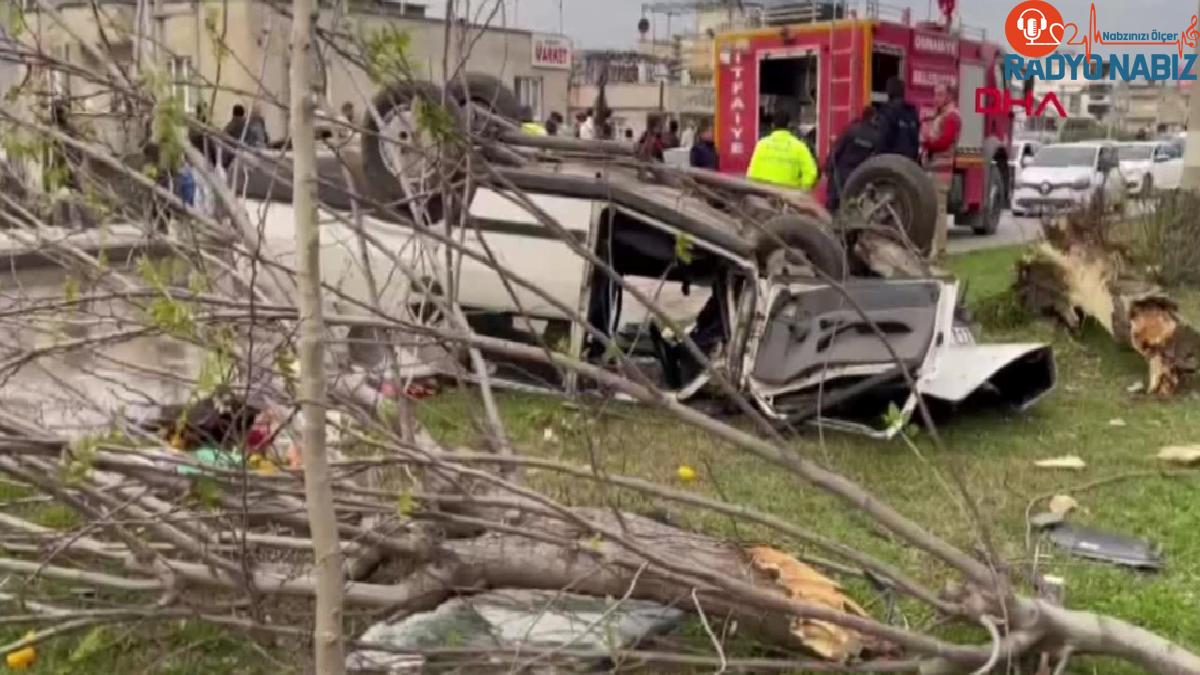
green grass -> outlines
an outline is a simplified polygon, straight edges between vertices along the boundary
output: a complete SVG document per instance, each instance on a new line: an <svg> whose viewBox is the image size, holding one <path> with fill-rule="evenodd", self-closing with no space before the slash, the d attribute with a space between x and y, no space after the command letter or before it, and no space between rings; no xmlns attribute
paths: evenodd
<svg viewBox="0 0 1200 675"><path fill-rule="evenodd" d="M1024 520L1025 507L1034 496L1058 493L1075 495L1082 508L1073 521L1149 538L1162 545L1168 564L1163 574L1148 575L1068 558L1048 548L1054 559L1042 567L1066 578L1068 606L1116 615L1200 651L1200 511L1192 507L1200 493L1200 475L1142 477L1082 492L1075 487L1104 478L1159 468L1152 456L1164 445L1200 443L1200 406L1193 392L1165 402L1128 393L1127 387L1145 377L1144 363L1096 329L1074 337L1050 322L1010 316L1005 321L988 322L982 338L989 341L1044 341L1053 344L1060 374L1056 392L1024 414L996 411L958 418L942 428L944 450L935 449L926 433L913 438L920 455L901 441L879 442L846 435L806 433L793 441L797 451L848 476L939 535L968 550L977 542L977 527L962 512L957 497L934 476L957 473L986 517L997 548L1017 572L1028 570ZM781 471L654 411L615 403L598 412L551 398L502 394L499 399L505 423L519 451L578 463L599 462L610 471L680 485L675 472L680 464L695 466L701 479L685 487L769 512L884 558L936 587L950 577L945 569L883 534L862 516ZM266 656L237 636L208 626L143 624L106 630L113 642L81 662L69 660L80 641L63 641L47 646L37 673L155 672L160 673L262 673L279 671ZM1005 297L1020 249L1001 249L952 257L947 266L967 282L969 304L977 310ZM433 433L447 442L482 448L478 402L468 395L449 392L424 404L421 415ZM602 503L642 512L665 506L628 493L600 492L595 486L531 470L528 481L570 506ZM732 524L727 518L672 509L672 515L687 525L730 538L798 550L795 543L760 528ZM1035 469L1034 460L1067 454L1080 455L1089 465L1078 473ZM1072 673L1134 673L1114 664L1079 659L1073 662ZM1200 292L1180 295L1191 320L1200 319ZM849 589L870 608L879 609L868 590L852 583ZM908 619L915 623L926 617L907 604ZM24 629L0 634L0 638L20 636Z"/></svg>
<svg viewBox="0 0 1200 675"><path fill-rule="evenodd" d="M1168 563L1165 573L1150 575L1072 559L1046 547L1054 559L1041 567L1066 578L1068 606L1112 613L1200 651L1200 511L1190 507L1200 493L1200 473L1130 479L1082 492L1076 486L1121 474L1160 468L1153 455L1164 445L1200 443L1200 406L1195 392L1164 402L1126 391L1145 376L1145 367L1138 355L1118 347L1098 328L1073 336L1048 321L1011 316L981 336L986 341L1046 341L1054 346L1059 376L1058 389L1027 413L989 411L954 419L941 429L945 449L937 450L924 433L913 439L921 457L901 441L881 442L845 435L807 433L793 441L799 452L855 479L910 517L969 551L977 541L977 529L960 507L957 494L943 487L956 472L988 521L997 548L1019 573L1029 569L1025 546L1024 512L1031 498L1046 494L1073 494L1082 506L1072 521L1148 538L1162 545ZM594 416L555 400L528 396L503 396L502 405L507 428L523 451L578 462L599 461L610 471L674 483L679 464L695 465L702 478L689 488L770 512L899 564L936 588L947 578L946 570L876 530L864 517L779 470L658 413L633 406L611 405L606 415ZM1023 250L1012 248L970 253L949 260L948 267L967 282L968 302L975 310L1004 297L1011 285L1014 265ZM431 428L448 441L477 445L481 435L463 419L477 414L476 402L453 394L436 400L424 415ZM607 499L636 511L657 506L627 494L605 496L592 487L539 473L530 479L567 504L596 503ZM795 544L770 533L710 515L686 513L680 519L718 534L794 548ZM1088 467L1075 473L1034 468L1036 459L1078 454ZM1077 672L1130 672L1112 664L1078 660ZM1180 295L1194 323L1200 293Z"/></svg>

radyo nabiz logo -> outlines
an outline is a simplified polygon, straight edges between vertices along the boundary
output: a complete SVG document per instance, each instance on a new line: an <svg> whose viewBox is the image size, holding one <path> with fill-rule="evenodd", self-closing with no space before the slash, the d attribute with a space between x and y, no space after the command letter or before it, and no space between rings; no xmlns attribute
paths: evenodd
<svg viewBox="0 0 1200 675"><path fill-rule="evenodd" d="M1102 80L1195 81L1200 74L1195 50L1200 40L1200 20L1194 13L1185 29L1159 28L1135 32L1102 30L1098 24L1095 3L1091 4L1087 29L1083 30L1075 23L1065 21L1056 7L1045 0L1024 0L1012 8L1005 22L1005 34L1014 54L1005 55L1003 65L1003 82L1024 82L1031 79L1051 81L1070 79ZM1052 91L1040 101L1035 101L1031 92L1022 99L1014 99L1006 87L1003 91L991 88L978 89L976 93L977 112L991 113L1023 108L1028 116L1040 116L1051 105L1062 118L1066 112ZM1097 46L1130 47L1147 49L1170 47L1174 53L1138 51L1102 55L1092 53ZM1081 53L1055 53L1062 46L1083 48Z"/></svg>

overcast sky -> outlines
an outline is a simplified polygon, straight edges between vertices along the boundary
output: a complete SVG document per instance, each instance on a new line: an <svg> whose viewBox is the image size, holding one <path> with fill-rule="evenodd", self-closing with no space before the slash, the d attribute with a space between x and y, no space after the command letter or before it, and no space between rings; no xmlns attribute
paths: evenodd
<svg viewBox="0 0 1200 675"><path fill-rule="evenodd" d="M637 40L636 27L644 0L561 0L565 29L579 48L630 48ZM1146 31L1183 32L1197 8L1198 0L1097 0L1098 28L1111 31ZM1003 21L1017 0L959 0L959 11L965 24L986 29L991 40L1003 40ZM523 28L558 33L560 0L507 0L510 16L515 10L515 21ZM1067 22L1075 22L1086 32L1090 0L1053 0ZM925 19L930 7L937 13L937 0L884 0L883 5L912 7L914 20ZM431 12L440 12L441 0L430 0ZM660 16L657 23L659 32L665 35L665 19ZM481 0L473 0L476 6Z"/></svg>

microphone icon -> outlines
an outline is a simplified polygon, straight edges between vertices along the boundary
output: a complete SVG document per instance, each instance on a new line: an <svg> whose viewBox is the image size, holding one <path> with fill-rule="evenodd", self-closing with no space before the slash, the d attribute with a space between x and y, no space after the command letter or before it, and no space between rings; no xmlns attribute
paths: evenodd
<svg viewBox="0 0 1200 675"><path fill-rule="evenodd" d="M1047 18L1043 12L1036 8L1030 8L1023 11L1017 20L1017 29L1022 32L1028 44L1035 45L1038 38L1048 27L1048 22ZM1036 15L1036 19L1029 15Z"/></svg>

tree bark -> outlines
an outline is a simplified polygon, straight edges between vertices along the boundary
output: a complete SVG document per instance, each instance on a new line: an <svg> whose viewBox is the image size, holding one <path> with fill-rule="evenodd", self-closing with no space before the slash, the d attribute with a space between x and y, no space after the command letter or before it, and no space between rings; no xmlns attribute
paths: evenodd
<svg viewBox="0 0 1200 675"><path fill-rule="evenodd" d="M1149 369L1147 387L1149 393L1164 397L1175 395L1185 377L1200 367L1200 335L1179 314L1177 305L1162 288L1136 276L1120 250L1105 239L1103 218L1095 213L1073 215L1046 226L1047 241L1038 246L1034 254L1018 263L1017 292L1023 306L1037 314L1048 314L1060 318L1070 329L1077 329L1084 318L1092 318L1119 343L1127 344L1145 358Z"/></svg>
<svg viewBox="0 0 1200 675"><path fill-rule="evenodd" d="M300 320L299 354L301 371L300 382L303 416L302 446L305 475L306 501L313 544L316 584L314 643L316 671L324 675L339 675L345 672L344 642L342 633L343 571L332 485L326 453L326 386L325 382L319 228L317 222L316 197L317 177L313 98L310 85L313 29L318 16L313 0L294 0L291 49L290 96L291 135L294 155L294 198L296 248L299 259L298 277Z"/></svg>

